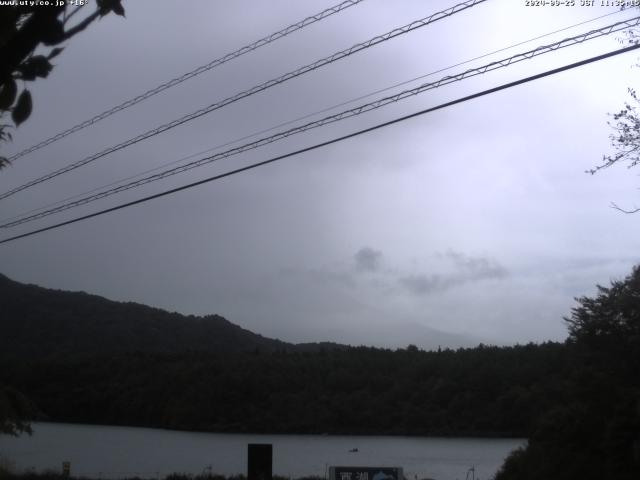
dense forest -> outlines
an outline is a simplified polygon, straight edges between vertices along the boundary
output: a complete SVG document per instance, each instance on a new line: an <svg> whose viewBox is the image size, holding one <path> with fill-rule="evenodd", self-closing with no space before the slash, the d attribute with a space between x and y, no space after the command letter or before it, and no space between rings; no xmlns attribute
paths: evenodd
<svg viewBox="0 0 640 480"><path fill-rule="evenodd" d="M91 423L151 426L182 429L235 432L321 433L366 433L442 435L523 436L530 430L529 422L563 394L567 354L562 344L550 344L506 348L486 347L455 351L423 352L413 348L391 351L365 347L304 353L290 352L217 355L208 353L170 354L137 353L79 358L35 361L0 365L0 380L12 385L32 398L46 416L52 420Z"/></svg>
<svg viewBox="0 0 640 480"><path fill-rule="evenodd" d="M38 410L34 418L73 422L145 426L224 432L247 432L518 436L529 438L528 446L510 455L496 480L540 478L623 479L640 478L640 292L640 268L635 268L629 277L600 290L594 298L582 297L566 320L570 335L565 342L505 347L481 346L471 349L423 351L414 346L393 350L326 344L296 346L247 332L219 317L186 317L135 304L123 304L80 293L59 292L0 279L0 303L4 306L0 318L0 383L30 400Z"/></svg>

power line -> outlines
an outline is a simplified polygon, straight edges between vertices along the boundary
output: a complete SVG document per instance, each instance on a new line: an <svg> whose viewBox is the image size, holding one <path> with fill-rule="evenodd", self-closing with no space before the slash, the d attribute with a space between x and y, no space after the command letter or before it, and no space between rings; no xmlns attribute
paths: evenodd
<svg viewBox="0 0 640 480"><path fill-rule="evenodd" d="M277 129L315 116L375 95L397 88L451 69L528 43L608 17L626 12L619 10L615 10L608 13L537 36L464 61L397 83L339 103L281 123L226 142L185 156L175 160L97 187L30 210L1 219L0 223L6 223L39 211L46 210L69 201L127 181L184 161L260 135Z"/></svg>
<svg viewBox="0 0 640 480"><path fill-rule="evenodd" d="M2 244L75 223L149 201L240 173L273 163L297 155L311 151L401 122L438 110L442 109L503 90L582 66L631 51L640 48L640 43L600 55L511 82L432 107L379 124L339 137L282 155L217 175L195 182L106 209L22 234L11 237L0 241Z"/></svg>
<svg viewBox="0 0 640 480"><path fill-rule="evenodd" d="M486 1L487 0L468 0L447 9L436 13L363 42L302 67L274 79L268 81L184 116L139 135L117 145L109 148L24 184L0 195L1 200L28 188L83 166L107 155L159 134L235 102L302 75L376 45L448 17Z"/></svg>
<svg viewBox="0 0 640 480"><path fill-rule="evenodd" d="M379 93L383 93L428 77L496 54L552 35L614 15L626 12L619 10L615 10L609 13L543 34L493 51L428 73L423 75L388 86L316 111L243 136L186 156L158 166L100 186L66 198L2 219L0 223L5 223L32 213L50 208L76 198L81 197L118 184L184 161L234 144L292 124L358 101L363 100Z"/></svg>
<svg viewBox="0 0 640 480"><path fill-rule="evenodd" d="M219 66L227 62L264 46L346 9L358 4L364 0L346 0L341 3L306 18L281 30L225 55L180 76L172 79L120 104L76 125L15 154L7 160L12 161L42 148L98 122L120 111L135 105L163 91Z"/></svg>
<svg viewBox="0 0 640 480"><path fill-rule="evenodd" d="M583 25L614 15L626 12L619 10L615 11L531 38L455 64L395 84L316 111L252 133L198 152L187 155L178 159L135 174L57 201L0 220L0 223L6 223L18 218L23 217L35 212L44 210L69 201L127 181L184 161L257 136L277 129L318 115L372 96L381 93L397 88L434 75L510 49Z"/></svg>
<svg viewBox="0 0 640 480"><path fill-rule="evenodd" d="M0 228L9 228L40 219L73 208L83 205L156 181L226 158L281 140L290 136L368 112L442 86L504 67L570 46L578 44L627 28L640 24L640 16L632 19L621 21L608 26L572 37L500 60L453 75L444 77L437 81L423 84L417 87L355 107L291 129L191 162L108 190L57 206L26 217L0 224Z"/></svg>
<svg viewBox="0 0 640 480"><path fill-rule="evenodd" d="M73 199L96 192L104 188L119 184L161 169L222 148L272 131L335 109L371 97L376 94L385 92L434 75L496 54L556 34L607 17L625 12L621 10L615 10L600 16L534 37L464 61L397 83L333 105L278 124L217 145L163 164L100 186L62 199L0 220L0 222L7 222L41 210L45 210Z"/></svg>

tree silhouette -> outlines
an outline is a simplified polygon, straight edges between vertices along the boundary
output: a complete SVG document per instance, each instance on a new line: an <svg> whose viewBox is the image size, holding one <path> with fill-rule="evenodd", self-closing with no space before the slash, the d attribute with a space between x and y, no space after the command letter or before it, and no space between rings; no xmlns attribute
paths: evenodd
<svg viewBox="0 0 640 480"><path fill-rule="evenodd" d="M634 88L628 88L630 100L626 102L621 110L610 115L613 120L608 122L613 131L610 135L611 143L615 150L613 155L603 155L602 163L588 170L592 175L615 164L626 161L629 168L637 166L640 161L640 113L638 109L640 105L640 100ZM640 43L640 30L633 28L626 31L626 39L620 41L633 45ZM624 213L634 213L639 212L640 208L625 209L612 202L611 207ZM624 4L619 9L624 10L631 7L624 2L620 2ZM640 63L635 65L640 68Z"/></svg>
<svg viewBox="0 0 640 480"><path fill-rule="evenodd" d="M598 293L593 297L580 297L567 322L570 335L567 345L571 350L570 375L565 379L561 397L537 419L526 449L517 451L508 458L496 480L543 478L551 480L568 478L626 480L640 478L640 378L637 371L640 366L640 267L635 267L630 275L623 280L612 282L610 287L598 286Z"/></svg>
<svg viewBox="0 0 640 480"><path fill-rule="evenodd" d="M4 387L0 385L0 433L12 435L16 436L22 433L32 434L30 425L25 419L31 418L36 414L37 410L31 401L18 391L10 387Z"/></svg>
<svg viewBox="0 0 640 480"><path fill-rule="evenodd" d="M16 127L28 119L32 111L32 99L30 91L26 87L26 82L47 77L53 68L51 61L62 52L64 43L85 29L96 20L112 12L124 17L124 11L120 0L97 0L92 13L87 13L91 7L87 0L76 0L56 6L54 1L47 5L32 5L27 2L2 6L0 18L0 141L8 141L12 139L10 130L13 126L6 117L10 113L11 121ZM0 169L8 165L8 159L0 155ZM40 47L48 52L34 54Z"/></svg>

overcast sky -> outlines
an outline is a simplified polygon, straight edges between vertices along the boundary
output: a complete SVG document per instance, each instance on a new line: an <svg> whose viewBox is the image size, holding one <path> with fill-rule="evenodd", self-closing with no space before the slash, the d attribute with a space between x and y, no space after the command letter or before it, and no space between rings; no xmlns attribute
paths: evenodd
<svg viewBox="0 0 640 480"><path fill-rule="evenodd" d="M148 203L0 246L0 272L16 280L64 290L82 290L119 301L133 301L187 314L216 313L257 333L294 342L327 340L394 347L412 342L424 347L461 345L481 341L498 344L565 339L563 318L575 304L573 297L595 293L595 284L625 277L639 260L640 216L623 215L608 206L613 201L626 208L639 204L637 172L620 165L593 176L583 173L611 152L607 112L619 110L628 97L627 88L638 85L637 54L632 52L429 114L352 139ZM408 88L631 17L635 12L619 13L612 7L527 7L524 0L490 0L475 7L238 102L0 202L2 220L393 85L606 14L612 15L422 79L401 88ZM12 154L127 99L334 4L338 0L202 1L125 1L126 19L109 15L69 42L48 79L33 82L34 112L3 151ZM456 1L369 0L200 76L20 160L0 173L2 192L152 128L374 36L453 5ZM62 214L2 232L2 238L127 201L329 139L506 82L619 48L621 33L573 47L431 91L389 107L301 135ZM331 111L335 112L385 95L379 94Z"/></svg>

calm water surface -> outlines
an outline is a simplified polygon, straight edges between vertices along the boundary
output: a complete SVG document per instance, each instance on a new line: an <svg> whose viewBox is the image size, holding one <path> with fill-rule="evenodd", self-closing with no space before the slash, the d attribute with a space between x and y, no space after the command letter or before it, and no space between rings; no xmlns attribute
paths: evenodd
<svg viewBox="0 0 640 480"><path fill-rule="evenodd" d="M468 469L475 466L475 479L491 479L510 451L525 443L523 439L427 438L406 437L226 434L197 433L140 428L79 425L51 423L34 423L34 436L14 438L0 434L0 459L12 462L18 470L34 469L38 470L51 469L60 470L62 461L71 461L71 475L82 475L95 478L115 478L131 475L146 477L162 477L171 472L201 473L207 471L228 475L246 473L247 443L273 443L273 474L295 477L310 475L324 476L327 467L332 465L373 466L401 466L408 479L429 477L439 480L465 480ZM348 452L356 447L358 452Z"/></svg>

